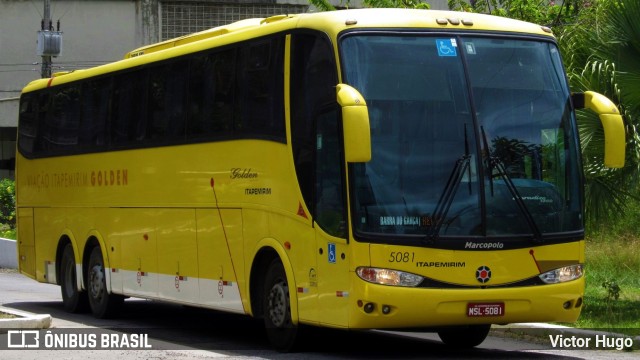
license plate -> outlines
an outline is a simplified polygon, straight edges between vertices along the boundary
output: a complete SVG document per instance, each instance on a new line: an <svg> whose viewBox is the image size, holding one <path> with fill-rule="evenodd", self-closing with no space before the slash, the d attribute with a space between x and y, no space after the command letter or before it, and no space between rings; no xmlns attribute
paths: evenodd
<svg viewBox="0 0 640 360"><path fill-rule="evenodd" d="M505 307L504 303L468 303L467 310L467 317L477 317L500 316L504 316L505 312Z"/></svg>

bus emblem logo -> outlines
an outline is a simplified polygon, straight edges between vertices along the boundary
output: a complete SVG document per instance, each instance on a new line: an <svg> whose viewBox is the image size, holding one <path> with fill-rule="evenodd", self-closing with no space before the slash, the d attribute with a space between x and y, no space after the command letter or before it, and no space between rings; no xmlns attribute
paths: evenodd
<svg viewBox="0 0 640 360"><path fill-rule="evenodd" d="M483 284L487 282L491 279L491 271L489 267L485 266L480 266L476 271L476 279Z"/></svg>

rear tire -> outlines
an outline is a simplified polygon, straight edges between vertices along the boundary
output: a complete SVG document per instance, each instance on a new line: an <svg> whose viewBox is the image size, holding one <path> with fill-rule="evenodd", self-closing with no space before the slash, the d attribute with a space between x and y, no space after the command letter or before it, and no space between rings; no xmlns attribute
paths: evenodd
<svg viewBox="0 0 640 360"><path fill-rule="evenodd" d="M119 311L124 300L124 296L113 294L109 294L107 290L104 263L100 247L96 246L92 250L90 255L87 276L87 283L89 303L93 314L96 318L110 318L116 315Z"/></svg>
<svg viewBox="0 0 640 360"><path fill-rule="evenodd" d="M292 323L289 288L284 267L280 261L276 259L268 266L265 277L264 287L263 306L264 312L263 316L267 335L269 341L277 351L284 352L292 352L298 339L298 327Z"/></svg>
<svg viewBox="0 0 640 360"><path fill-rule="evenodd" d="M491 327L491 325L468 325L470 326L456 327L449 328L438 332L439 337L446 345L457 348L472 348L481 344L487 337Z"/></svg>
<svg viewBox="0 0 640 360"><path fill-rule="evenodd" d="M72 313L86 312L89 307L87 293L79 290L77 286L77 279L76 264L72 245L69 242L65 247L62 254L59 273L60 275L60 280L61 294L65 311Z"/></svg>

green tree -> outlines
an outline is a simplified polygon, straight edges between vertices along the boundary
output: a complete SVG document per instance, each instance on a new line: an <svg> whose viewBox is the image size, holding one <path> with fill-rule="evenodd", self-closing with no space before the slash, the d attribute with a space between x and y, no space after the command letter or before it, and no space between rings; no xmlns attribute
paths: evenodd
<svg viewBox="0 0 640 360"><path fill-rule="evenodd" d="M603 132L599 121L593 113L586 111L578 111L578 121L585 168L585 187L587 218L592 224L618 217L625 209L631 199L638 199L638 189L637 183L640 167L640 136L638 132L640 117L640 48L640 3L636 0L599 0L583 10L575 24L565 26L562 30L559 40L565 59L568 74L573 91L593 90L604 94L617 104L624 120L627 134L626 166L622 169L612 170L601 166L604 144Z"/></svg>
<svg viewBox="0 0 640 360"><path fill-rule="evenodd" d="M564 23L577 16L582 6L583 0L565 0L561 2L554 0L448 0L448 5L451 10L482 13L512 18L548 26L555 26Z"/></svg>
<svg viewBox="0 0 640 360"><path fill-rule="evenodd" d="M15 229L16 219L15 217L16 213L15 188L15 184L13 180L7 178L0 180L0 225L2 225L6 228L7 227L11 230Z"/></svg>
<svg viewBox="0 0 640 360"><path fill-rule="evenodd" d="M367 7L376 8L406 8L427 9L431 8L428 2L421 0L363 0L363 2ZM309 2L321 11L331 11L336 9L329 0L309 0ZM345 0L341 2L345 7L349 7L351 1Z"/></svg>
<svg viewBox="0 0 640 360"><path fill-rule="evenodd" d="M309 0L309 3L315 6L318 10L323 11L332 11L337 9L327 0Z"/></svg>

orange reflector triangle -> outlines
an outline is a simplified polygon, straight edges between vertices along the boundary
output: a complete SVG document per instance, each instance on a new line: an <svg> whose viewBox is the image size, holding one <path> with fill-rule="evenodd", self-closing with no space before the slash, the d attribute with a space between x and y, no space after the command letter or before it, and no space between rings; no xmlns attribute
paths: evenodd
<svg viewBox="0 0 640 360"><path fill-rule="evenodd" d="M299 207L297 212L297 216L298 215L305 218L306 219L308 219L308 217L304 210L304 209L301 203L299 201Z"/></svg>

